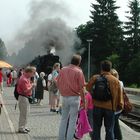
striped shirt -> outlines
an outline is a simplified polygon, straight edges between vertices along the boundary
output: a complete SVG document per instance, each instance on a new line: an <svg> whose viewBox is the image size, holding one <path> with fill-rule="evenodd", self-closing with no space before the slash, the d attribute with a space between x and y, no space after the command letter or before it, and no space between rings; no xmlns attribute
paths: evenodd
<svg viewBox="0 0 140 140"><path fill-rule="evenodd" d="M57 78L57 85L59 89L62 96L79 96L80 94L81 89L82 89L85 84L85 80L82 70L81 71L80 67L70 64L69 66L65 67L62 69L61 69L59 74Z"/></svg>
<svg viewBox="0 0 140 140"><path fill-rule="evenodd" d="M20 78L18 82L17 90L18 92L19 93L24 96L31 96L32 95L32 91L31 93L32 89L25 93L24 91L26 91L26 90L31 88L31 86L32 86L30 82L30 78L27 78L25 75L24 73Z"/></svg>

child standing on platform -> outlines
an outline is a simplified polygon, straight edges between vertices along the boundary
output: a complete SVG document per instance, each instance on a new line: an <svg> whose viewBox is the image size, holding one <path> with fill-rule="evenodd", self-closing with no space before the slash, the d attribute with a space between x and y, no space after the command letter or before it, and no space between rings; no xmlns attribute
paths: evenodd
<svg viewBox="0 0 140 140"><path fill-rule="evenodd" d="M93 106L94 108L93 104L93 100L91 94L91 92L90 94L87 90L86 93L85 97L86 101L86 106L87 114L90 125L93 131ZM92 132L90 132L90 137L92 137Z"/></svg>
<svg viewBox="0 0 140 140"><path fill-rule="evenodd" d="M91 94L87 91L85 90L87 89L83 89L86 91L84 91L85 95L85 108L83 108L83 104L81 99L80 104L80 108L77 120L76 132L75 133L74 138L79 140L82 139L83 135L87 133L89 133L89 134L92 139L93 131L93 100Z"/></svg>

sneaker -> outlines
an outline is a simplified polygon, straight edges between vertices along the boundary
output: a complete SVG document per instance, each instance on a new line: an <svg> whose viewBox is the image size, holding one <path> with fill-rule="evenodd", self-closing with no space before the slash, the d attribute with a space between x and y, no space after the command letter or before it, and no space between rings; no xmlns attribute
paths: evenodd
<svg viewBox="0 0 140 140"><path fill-rule="evenodd" d="M52 112L56 112L56 109L52 109Z"/></svg>
<svg viewBox="0 0 140 140"><path fill-rule="evenodd" d="M27 134L29 132L26 130L19 130L18 132L20 133Z"/></svg>
<svg viewBox="0 0 140 140"><path fill-rule="evenodd" d="M29 132L30 132L30 129L29 128L25 128L26 131Z"/></svg>
<svg viewBox="0 0 140 140"><path fill-rule="evenodd" d="M56 109L50 109L50 112L56 112Z"/></svg>

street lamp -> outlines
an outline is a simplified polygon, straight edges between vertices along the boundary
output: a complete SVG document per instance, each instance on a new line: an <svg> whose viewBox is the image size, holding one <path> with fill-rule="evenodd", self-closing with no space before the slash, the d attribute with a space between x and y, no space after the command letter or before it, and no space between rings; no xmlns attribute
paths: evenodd
<svg viewBox="0 0 140 140"><path fill-rule="evenodd" d="M90 44L92 41L92 39L87 39L88 45L88 81L90 78Z"/></svg>

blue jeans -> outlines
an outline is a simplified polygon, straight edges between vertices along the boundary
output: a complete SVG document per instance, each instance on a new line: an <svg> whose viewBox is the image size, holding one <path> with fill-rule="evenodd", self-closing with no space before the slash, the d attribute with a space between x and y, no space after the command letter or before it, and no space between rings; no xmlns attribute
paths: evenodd
<svg viewBox="0 0 140 140"><path fill-rule="evenodd" d="M62 106L62 114L60 126L59 131L59 140L73 140L75 131L76 129L76 124L78 113L80 103L80 99L79 96L70 96L68 97L63 97Z"/></svg>
<svg viewBox="0 0 140 140"><path fill-rule="evenodd" d="M103 119L104 119L104 123L106 134L105 140L114 140L114 130L115 116L114 112L111 110L101 108L97 107L94 107L93 112L93 135L92 140L101 140L101 135L100 137L101 132L101 128Z"/></svg>

